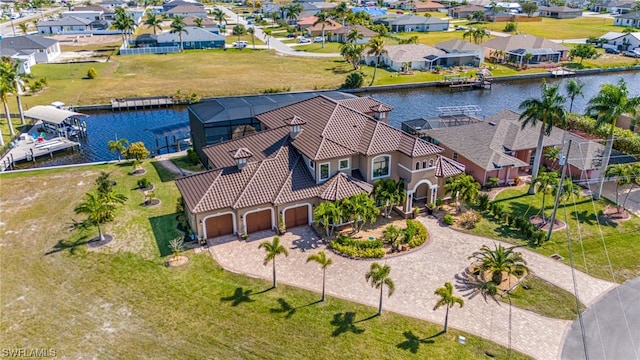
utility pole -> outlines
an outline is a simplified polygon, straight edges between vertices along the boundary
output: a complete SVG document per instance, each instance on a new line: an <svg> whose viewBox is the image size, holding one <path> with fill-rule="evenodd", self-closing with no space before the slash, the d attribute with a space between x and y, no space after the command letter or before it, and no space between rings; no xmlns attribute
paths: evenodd
<svg viewBox="0 0 640 360"><path fill-rule="evenodd" d="M556 196L553 211L551 216L549 230L545 241L549 241L552 234L555 219L560 197L563 190L563 185L565 177L566 170L568 166L568 158L570 151L572 140L569 140L566 154L561 155L559 163L562 167L561 176L557 191L556 192Z"/></svg>

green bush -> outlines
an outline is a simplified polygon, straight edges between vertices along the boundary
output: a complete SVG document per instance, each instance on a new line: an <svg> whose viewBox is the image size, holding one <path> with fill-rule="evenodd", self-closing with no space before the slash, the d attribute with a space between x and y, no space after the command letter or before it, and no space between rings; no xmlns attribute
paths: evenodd
<svg viewBox="0 0 640 360"><path fill-rule="evenodd" d="M496 177L490 177L488 180L487 184L487 188L493 188L497 186L499 182L500 179Z"/></svg>
<svg viewBox="0 0 640 360"><path fill-rule="evenodd" d="M636 154L640 153L640 136L632 131L616 127L614 130L614 137L613 148L619 151L629 154ZM595 136L599 138L607 138L610 130L610 126L604 125L597 128L595 119L585 116L571 116L569 119L569 123L568 128L572 130L579 130Z"/></svg>
<svg viewBox="0 0 640 360"><path fill-rule="evenodd" d="M353 72L348 75L347 76L345 82L342 87L346 89L353 89L362 87L362 86L364 82L364 77L362 73L360 72Z"/></svg>
<svg viewBox="0 0 640 360"><path fill-rule="evenodd" d="M443 205L443 199L438 197L436 200L436 206L439 207Z"/></svg>
<svg viewBox="0 0 640 360"><path fill-rule="evenodd" d="M513 22L508 22L503 30L505 32L512 32L516 31L516 24Z"/></svg>
<svg viewBox="0 0 640 360"><path fill-rule="evenodd" d="M452 225L454 224L454 220L452 216L450 214L446 214L443 219L444 223L447 225Z"/></svg>
<svg viewBox="0 0 640 360"><path fill-rule="evenodd" d="M425 243L428 237L428 232L426 227L421 222L407 218L406 222L407 226L406 233L410 233L412 234L411 238L406 241L410 248L414 248L421 245Z"/></svg>
<svg viewBox="0 0 640 360"><path fill-rule="evenodd" d="M370 258L380 258L385 256L385 252L382 248L382 241L378 240L369 241L367 240L356 240L340 234L337 239L331 241L330 244L331 248L337 252L349 257Z"/></svg>
<svg viewBox="0 0 640 360"><path fill-rule="evenodd" d="M480 211L481 210L482 211L487 210L489 203L489 195L487 194L480 194L477 199L477 205Z"/></svg>
<svg viewBox="0 0 640 360"><path fill-rule="evenodd" d="M98 77L98 74L96 70L92 67L90 67L87 71L87 78L90 79L94 79Z"/></svg>
<svg viewBox="0 0 640 360"><path fill-rule="evenodd" d="M138 188L143 189L150 187L151 184L148 179L144 178L137 180L137 182Z"/></svg>
<svg viewBox="0 0 640 360"><path fill-rule="evenodd" d="M187 158L190 163L194 165L196 165L200 163L200 160L198 154L192 149L188 149L187 152Z"/></svg>

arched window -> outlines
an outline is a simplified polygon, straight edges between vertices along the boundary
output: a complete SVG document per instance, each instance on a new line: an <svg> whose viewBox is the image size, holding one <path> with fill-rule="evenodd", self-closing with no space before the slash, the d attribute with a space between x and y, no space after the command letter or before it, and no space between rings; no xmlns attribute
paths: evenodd
<svg viewBox="0 0 640 360"><path fill-rule="evenodd" d="M425 159L422 163L422 167L425 168L427 168L427 162Z"/></svg>
<svg viewBox="0 0 640 360"><path fill-rule="evenodd" d="M435 160L431 159L429 161L429 167L433 167L434 165L434 161Z"/></svg>
<svg viewBox="0 0 640 360"><path fill-rule="evenodd" d="M415 170L418 170L420 167L420 162L416 162L415 166Z"/></svg>
<svg viewBox="0 0 640 360"><path fill-rule="evenodd" d="M381 155L372 159L372 179L382 178L390 176L390 155Z"/></svg>

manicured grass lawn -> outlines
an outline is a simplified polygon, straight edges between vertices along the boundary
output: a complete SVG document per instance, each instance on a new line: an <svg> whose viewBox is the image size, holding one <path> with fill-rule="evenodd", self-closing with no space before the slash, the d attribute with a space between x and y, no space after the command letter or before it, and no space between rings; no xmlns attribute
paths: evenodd
<svg viewBox="0 0 640 360"><path fill-rule="evenodd" d="M373 358L460 359L485 358L487 353L505 359L506 349L471 335L452 330L447 334L436 336L443 327L386 312L380 317L369 319L376 309L329 297L326 303L318 304L319 294L282 285L269 292L270 282L227 272L220 268L207 253L197 255L189 251L190 262L182 268L168 269L160 255L167 252L166 242L176 236L174 207L178 193L173 182L161 182L152 163L146 163L146 178L156 185L156 196L162 200L161 206L150 209L141 206L142 194L133 189L140 176L127 175L132 166L124 164L97 166L1 175L0 211L2 222L0 286L2 286L0 335L4 347L55 348L58 356L72 358L132 358L142 356L149 358L217 358L280 359ZM72 213L82 194L94 187L93 182L101 170L109 171L117 182L116 190L130 196L127 204L117 212L116 221L106 226L107 233L115 235L113 243L97 250L88 249L83 243L96 235L95 229L84 233L68 232L71 219L81 219ZM457 344L457 335L467 336L467 346ZM512 358L527 358L517 353Z"/></svg>
<svg viewBox="0 0 640 360"><path fill-rule="evenodd" d="M613 19L606 19L590 17L581 17L573 19L560 19L542 18L542 22L519 22L517 30L522 34L529 34L550 39L567 39L586 38L590 36L600 36L611 31L620 31L620 27L613 26ZM498 23L492 23L474 24L470 26L484 27L490 30L503 32L506 22L500 22Z"/></svg>
<svg viewBox="0 0 640 360"><path fill-rule="evenodd" d="M413 36L418 36L418 43L421 43L429 45L434 45L438 43L448 41L454 39L462 39L463 31L446 31L444 32L424 32L426 33L418 32L400 32L392 35L401 38L409 38ZM387 40L385 38L385 43Z"/></svg>
<svg viewBox="0 0 640 360"><path fill-rule="evenodd" d="M544 316L555 318L570 320L576 320L578 315L576 307L576 300L574 295L533 275L530 275L520 283L518 287L510 292L512 305L532 311ZM499 300L505 303L509 303L508 296L498 297ZM585 308L583 304L579 304L582 312ZM525 285L529 289L523 289Z"/></svg>
<svg viewBox="0 0 640 360"><path fill-rule="evenodd" d="M324 48L322 48L322 43L311 43L306 45L296 46L295 50L310 52L323 53L339 53L341 44L336 42L325 42Z"/></svg>
<svg viewBox="0 0 640 360"><path fill-rule="evenodd" d="M179 167L183 169L184 169L192 171L202 171L203 169L202 165L199 163L195 165L189 161L186 155L185 156L174 158L170 160Z"/></svg>
<svg viewBox="0 0 640 360"><path fill-rule="evenodd" d="M640 231L640 218L634 216L631 220L618 223L605 224L598 226L595 215L602 211L609 202L605 198L592 203L591 198L581 197L576 199L575 208L571 199L566 205L566 219L564 206L559 207L557 218L562 221L568 222L574 259L576 268L593 276L601 278L609 281L613 281L603 243L599 233L601 229L611 262L616 282L622 282L637 277L640 273L640 248L637 235ZM515 214L522 214L527 217L538 214L540 210L542 194L527 195L527 186L501 191L495 199ZM479 235L498 239L520 245L526 246L527 242L518 231L495 221L492 216L488 215L477 224L476 228L469 232ZM563 262L569 264L569 259L566 230L554 231L550 241L533 250L547 256L558 254L564 257ZM545 203L546 215L549 216L553 207L553 197L548 195Z"/></svg>

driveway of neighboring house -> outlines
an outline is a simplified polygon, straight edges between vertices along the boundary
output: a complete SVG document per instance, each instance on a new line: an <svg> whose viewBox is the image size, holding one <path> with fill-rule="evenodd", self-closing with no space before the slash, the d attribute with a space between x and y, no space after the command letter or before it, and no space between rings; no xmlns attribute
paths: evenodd
<svg viewBox="0 0 640 360"><path fill-rule="evenodd" d="M377 261L391 265L391 277L397 286L393 297L384 299L384 310L439 323L444 321L444 309L432 310L437 300L434 291L448 281L455 285L457 294L465 295L465 307L453 309L450 318L450 326L481 336L506 346L509 342L509 306L484 297L464 288L464 284L458 280L460 275L470 263L468 256L485 244L492 247L497 241L461 233L442 226L435 219L419 218L429 229L430 240L424 247L403 255ZM540 359L559 359L564 334L571 321L547 318L513 306L512 313L512 348ZM294 286L320 292L322 273L316 263L306 263L307 255L326 249L326 244L321 243L315 233L307 226L292 229L280 238L289 251L289 256L277 259L278 281ZM227 270L270 279L272 266L263 266L264 250L257 248L261 242L272 238L274 234L268 231L251 235L247 241L239 241L228 237L211 240L209 250L216 261ZM366 283L364 276L373 261L347 259L326 250L335 262L327 271L327 295L373 306L377 306L378 292ZM573 286L570 267L526 249L520 249L531 270L538 276L573 293ZM616 284L590 277L583 273L575 272L581 301L588 305Z"/></svg>

